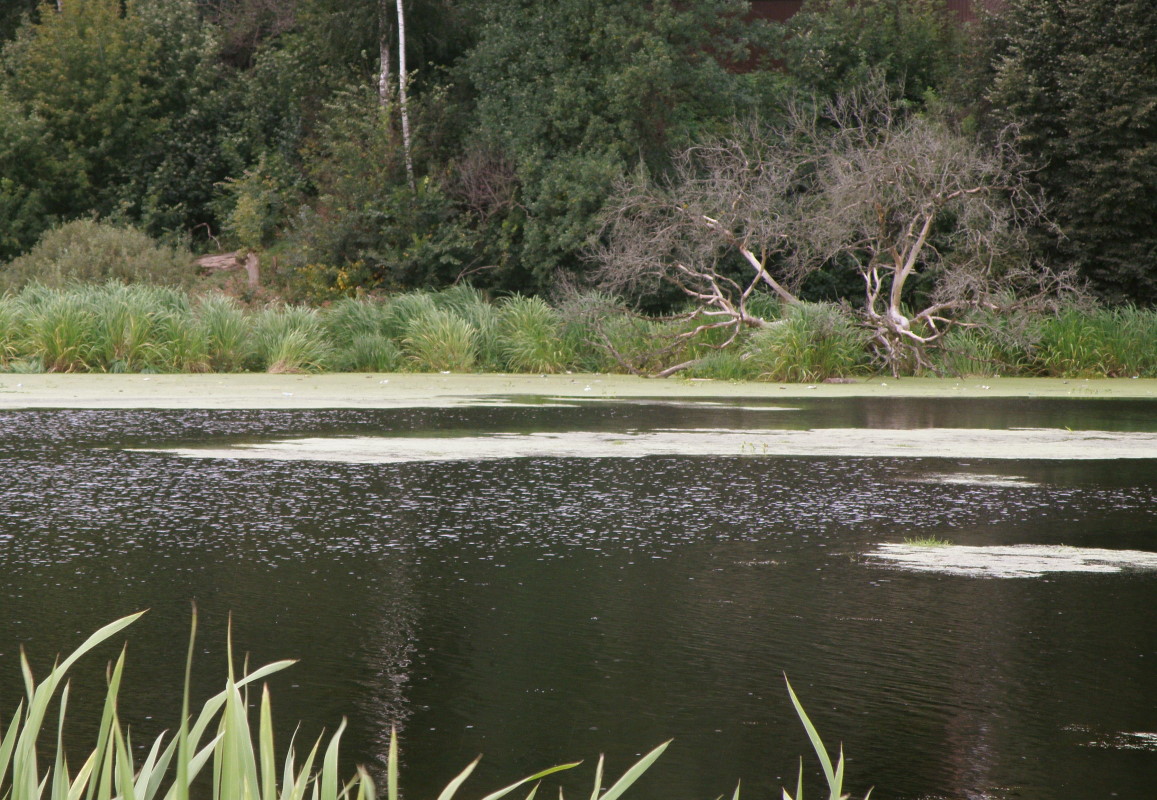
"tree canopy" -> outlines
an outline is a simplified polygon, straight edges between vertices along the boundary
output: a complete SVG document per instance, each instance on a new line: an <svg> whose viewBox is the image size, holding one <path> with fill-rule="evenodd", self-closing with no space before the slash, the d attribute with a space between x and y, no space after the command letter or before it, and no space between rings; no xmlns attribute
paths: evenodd
<svg viewBox="0 0 1157 800"><path fill-rule="evenodd" d="M1157 13L1143 0L1011 0L993 25L962 27L943 0L807 0L799 14L779 27L755 19L746 0L636 2L625 0L202 0L11 0L0 12L0 264L30 250L45 232L68 221L94 217L202 249L277 249L284 277L312 300L375 289L435 288L463 280L500 292L542 293L560 283L588 280L610 199L627 179L684 182L752 130L784 125L794 108L825 103L882 79L903 118L971 119L987 109L978 138L966 124L958 140L993 155L1011 129L1046 203L1035 255L1059 267L1075 263L1110 299L1154 302L1157 292ZM791 289L862 304L861 287L828 264ZM405 16L409 136L404 132L399 90L399 8ZM820 163L805 147L776 169L789 184ZM748 251L771 268L788 262L768 244L764 255ZM758 222L767 233L779 218L769 205ZM742 252L725 269L751 269ZM735 210L755 199L734 197Z"/></svg>

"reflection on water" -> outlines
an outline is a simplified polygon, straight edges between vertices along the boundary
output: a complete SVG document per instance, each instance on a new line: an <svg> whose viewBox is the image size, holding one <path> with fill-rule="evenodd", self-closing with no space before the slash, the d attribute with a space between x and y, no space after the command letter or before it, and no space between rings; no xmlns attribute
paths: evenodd
<svg viewBox="0 0 1157 800"><path fill-rule="evenodd" d="M1157 404L1143 403L860 401L807 402L792 412L698 404L321 412L12 411L0 417L0 713L9 713L20 690L16 645L24 643L38 669L115 615L151 608L131 636L124 714L141 740L176 719L189 600L197 600L203 622L195 682L202 695L218 687L226 614L234 613L235 639L258 663L287 656L302 659L271 686L284 745L300 716L303 742L348 714L350 759L381 768L391 725L403 730L406 787L414 797L435 791L480 751L488 754L472 783L482 793L552 763L607 752L609 774L669 736L677 741L639 787L636 797L714 797L744 780L746 796L772 797L810 748L782 689L786 671L828 742L844 741L857 796L874 784L880 797L1141 797L1155 784L1157 761L1152 751L1086 744L1157 728L1157 632L1150 623L1157 587L1153 574L1053 575L1022 582L884 570L863 555L877 544L930 535L977 547L1028 544L1154 551L1154 463L680 456L603 459L543 458L373 465L177 459L130 448L223 445L290 437L652 430L660 428L883 427L1052 427L1124 431L1157 429ZM73 700L104 679L98 658L79 677ZM74 736L94 725L100 708L76 708Z"/></svg>

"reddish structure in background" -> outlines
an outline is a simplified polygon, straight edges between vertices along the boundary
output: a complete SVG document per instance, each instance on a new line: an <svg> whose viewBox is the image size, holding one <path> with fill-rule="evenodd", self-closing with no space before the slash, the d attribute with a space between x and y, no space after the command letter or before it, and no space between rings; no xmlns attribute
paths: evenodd
<svg viewBox="0 0 1157 800"><path fill-rule="evenodd" d="M803 0L751 0L751 4L753 16L777 21L784 21L799 11L803 4ZM946 0L947 7L956 14L961 22L966 22L976 19L981 9L995 10L1003 4L1003 0Z"/></svg>

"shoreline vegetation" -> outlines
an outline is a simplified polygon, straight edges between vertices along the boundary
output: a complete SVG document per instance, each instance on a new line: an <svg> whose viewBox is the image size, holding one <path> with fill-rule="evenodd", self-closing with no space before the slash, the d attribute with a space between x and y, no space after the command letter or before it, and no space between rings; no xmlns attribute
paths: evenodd
<svg viewBox="0 0 1157 800"><path fill-rule="evenodd" d="M343 298L321 308L274 304L250 308L221 293L195 293L186 289L111 282L54 288L35 285L0 297L0 374L29 380L4 380L4 385L47 385L30 379L35 374L100 373L153 376L172 374L420 374L562 376L564 388L576 373L675 379L665 384L650 382L644 394L669 394L673 384L802 384L824 395L834 386L898 386L939 377L942 392L983 385L982 394L1017 378L1060 378L1063 382L1048 391L1064 395L1121 386L1104 378L1127 378L1134 388L1113 388L1116 395L1146 396L1157 371L1157 312L1128 307L1112 309L1089 307L995 319L977 318L953 331L919 364L913 363L901 379L883 374L873 360L867 335L846 308L833 304L770 305L763 313L772 322L731 339L717 331L703 329L695 313L644 318L603 293L575 294L551 304L540 298L515 295L495 299L465 284L438 292L411 291L386 297ZM488 385L486 393L557 393L561 389L508 391Z"/></svg>

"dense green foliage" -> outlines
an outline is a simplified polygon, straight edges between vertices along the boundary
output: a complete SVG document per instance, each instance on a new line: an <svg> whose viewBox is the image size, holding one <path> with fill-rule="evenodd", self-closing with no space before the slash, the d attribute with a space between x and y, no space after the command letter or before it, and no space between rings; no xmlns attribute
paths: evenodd
<svg viewBox="0 0 1157 800"><path fill-rule="evenodd" d="M806 0L801 10L785 24L784 55L786 70L806 87L821 94L832 95L870 77L873 72L882 73L889 84L900 89L910 100L921 101L927 92L940 90L953 79L963 35L941 0Z"/></svg>
<svg viewBox="0 0 1157 800"><path fill-rule="evenodd" d="M997 121L1019 126L1019 145L1039 169L1038 178L1050 201L1050 213L1057 226L1048 236L1055 256L1073 260L1109 299L1157 302L1157 7L1147 0L1011 0L1002 19L1003 38L994 43L999 57L990 97Z"/></svg>
<svg viewBox="0 0 1157 800"><path fill-rule="evenodd" d="M752 17L746 0L636 3L631 0L408 0L404 5L414 180L410 181L402 151L396 3L378 0L12 0L0 10L0 263L28 252L45 232L71 220L97 218L202 250L273 250L283 273L275 290L296 300L323 301L365 290L439 289L463 279L505 293L542 294L585 279L608 196L624 174L670 175L675 153L732 134L752 118L774 123L799 98L834 98L881 77L901 103L900 113L989 120L988 131L1015 122L1058 227L1039 257L1078 265L1110 299L1148 303L1157 297L1155 105L1154 11L1144 2L1013 1L994 23L963 28L941 0L811 0L784 26L767 25ZM848 298L859 289L821 269L807 278L810 297ZM651 307L669 307L678 295L651 296Z"/></svg>

